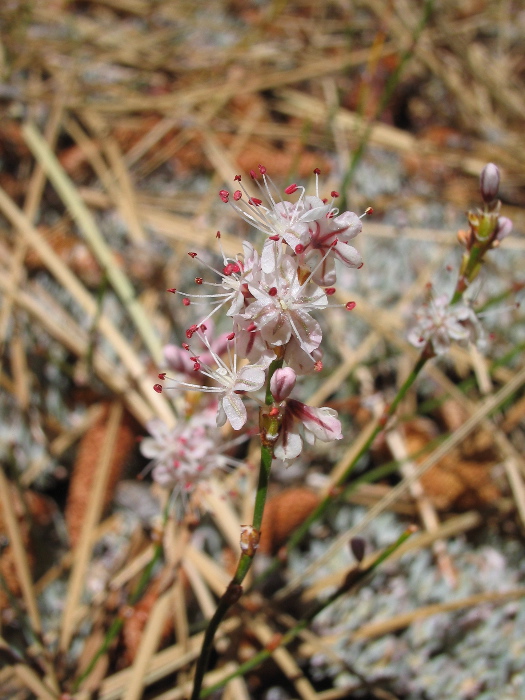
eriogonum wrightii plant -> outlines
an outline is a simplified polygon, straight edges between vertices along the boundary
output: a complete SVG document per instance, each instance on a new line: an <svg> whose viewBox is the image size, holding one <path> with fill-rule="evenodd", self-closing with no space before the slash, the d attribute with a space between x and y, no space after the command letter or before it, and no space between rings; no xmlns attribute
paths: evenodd
<svg viewBox="0 0 525 700"><path fill-rule="evenodd" d="M188 492L214 468L213 445L215 437L209 418L213 410L216 430L227 423L236 431L248 429L250 406L258 406L261 444L261 464L252 525L242 526L241 555L237 570L209 626L197 670L193 698L198 695L215 631L226 610L240 595L241 585L257 549L271 465L274 458L289 462L299 456L305 443L312 445L317 439L326 442L342 439L341 425L334 410L308 406L291 396L298 376L314 373L322 369L322 329L316 316L329 306L341 306L351 311L356 303L333 304L337 274L336 261L350 268L362 267L361 255L350 243L362 230L361 218L349 211L340 213L334 204L339 194L333 190L327 200L320 197L317 169L315 195L307 195L303 187L293 183L280 195L263 166L259 166L260 177L250 172L252 183L258 187L259 198L249 194L241 182L241 176L235 176L236 189L232 193L221 189L219 197L264 236L258 245L245 240L240 253L233 259L223 254L222 266L216 268L203 261L198 252L190 251L189 256L203 266L195 280L197 288L192 294L171 289L190 310L200 305L206 308L185 331L186 338L181 347L167 346L165 350L166 363L178 374L170 380L170 386L193 390L214 399L213 408L207 405L202 416L196 413L180 428L170 431L157 424L152 426L152 437L143 440L142 453L154 461L153 477L161 483ZM221 311L232 325L227 332L213 339L213 324ZM163 372L154 390L161 392L167 377Z"/></svg>

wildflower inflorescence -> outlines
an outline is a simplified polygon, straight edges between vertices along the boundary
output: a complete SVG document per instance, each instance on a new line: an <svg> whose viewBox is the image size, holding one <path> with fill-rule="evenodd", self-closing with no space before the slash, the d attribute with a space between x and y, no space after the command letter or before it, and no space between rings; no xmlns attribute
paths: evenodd
<svg viewBox="0 0 525 700"><path fill-rule="evenodd" d="M189 294L176 289L167 290L179 296L186 307L205 306L205 311L185 332L186 339L180 348L172 345L165 348L166 363L179 374L173 380L175 386L213 396L216 426L222 427L227 421L235 431L245 427L248 416L245 400L249 398L261 407L260 424L264 443L272 446L273 455L286 461L296 458L302 450L304 440L311 445L316 438L326 442L342 438L340 422L332 409L310 407L290 397L297 376L322 370L322 329L315 315L330 306L339 306L351 311L356 303L334 304L332 298L336 290L336 259L349 268L362 267L361 255L350 243L362 230L361 218L349 210L340 214L334 203L339 195L333 190L327 200L319 195L319 171L315 170L315 195L308 195L303 187L293 183L280 194L263 166L259 166L260 178L252 171L249 175L259 190L260 197L250 196L239 175L235 176L235 191L220 190L220 198L265 236L259 249L247 240L242 243L242 252L232 259L223 253L218 231L217 238L222 254L222 266L215 267L202 260L198 252L190 251L188 255L205 269L194 280L200 291ZM231 331L213 338L213 324L220 309L231 321ZM172 478L176 470L167 467L165 456L158 458L153 474L155 478ZM142 451L150 457L155 450L146 440ZM155 391L162 391L166 377L162 372Z"/></svg>

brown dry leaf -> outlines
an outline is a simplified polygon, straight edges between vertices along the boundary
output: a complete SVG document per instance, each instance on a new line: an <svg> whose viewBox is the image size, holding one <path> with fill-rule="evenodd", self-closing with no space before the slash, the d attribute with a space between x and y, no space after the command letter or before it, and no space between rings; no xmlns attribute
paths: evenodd
<svg viewBox="0 0 525 700"><path fill-rule="evenodd" d="M290 535L310 514L320 502L319 497L307 488L290 488L270 498L266 505L263 518L259 550L263 554L272 555L276 554L280 547L285 544Z"/></svg>
<svg viewBox="0 0 525 700"><path fill-rule="evenodd" d="M482 507L492 503L502 495L492 479L491 469L494 464L493 460L484 460L480 459L472 460L465 459L460 449L451 451L422 476L420 480L426 493L432 500L437 509L445 510L451 507L462 509L468 509ZM433 425L428 421L418 419L405 425L405 439L409 453L414 453L424 448L435 435L434 431L428 428ZM417 461L424 461L424 457Z"/></svg>
<svg viewBox="0 0 525 700"><path fill-rule="evenodd" d="M107 422L111 404L106 402L99 418L86 432L80 443L73 470L65 512L65 516L72 544L75 545L81 530L90 490L93 483L94 468L99 458L99 452L104 443L104 435L107 428ZM107 488L104 500L104 507L108 506L112 499L116 485L121 476L122 470L128 458L136 443L137 426L135 421L130 414L124 413L119 429L112 458Z"/></svg>

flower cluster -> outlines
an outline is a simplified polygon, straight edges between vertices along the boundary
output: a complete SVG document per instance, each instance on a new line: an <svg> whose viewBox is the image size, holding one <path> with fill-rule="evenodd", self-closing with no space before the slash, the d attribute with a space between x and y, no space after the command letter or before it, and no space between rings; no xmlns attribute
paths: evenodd
<svg viewBox="0 0 525 700"><path fill-rule="evenodd" d="M311 444L315 438L326 441L342 438L341 427L335 412L330 409L309 407L289 397L297 376L322 370L322 329L314 314L331 306L339 306L351 311L356 303L334 304L332 298L336 291L336 260L348 267L362 267L361 255L349 242L363 230L360 218L349 210L340 214L334 203L339 194L333 190L328 200L319 196L319 171L315 170L316 184L315 195L307 195L304 188L294 183L283 191L292 201L280 195L263 166L259 166L260 177L250 172L251 180L259 189L260 197L251 196L242 184L240 175L235 177L236 189L232 192L220 190L220 200L230 205L250 224L265 236L260 249L246 241L242 244L243 252L232 259L222 253L223 263L220 269L209 265L194 251L188 255L216 276L216 280L198 276L194 278L200 293L189 294L173 288L169 291L182 297L183 306L190 307L202 305L207 308L197 322L185 329L186 340L181 347L169 346L165 349L166 358L172 369L187 376L174 378L176 386L215 395L217 401L216 424L221 427L227 420L233 429L240 430L247 422L247 412L244 400L247 396L272 414L271 419L279 427L274 436L265 435L267 439L274 440L274 455L285 460L294 459L302 450L302 441L298 429L301 425L305 440ZM221 308L231 321L231 331L212 339L213 321ZM266 398L271 394L274 402L269 408L263 392L266 385ZM160 392L164 386L158 383L154 388ZM167 376L163 372L159 377L162 382ZM288 388L278 389L280 381Z"/></svg>
<svg viewBox="0 0 525 700"><path fill-rule="evenodd" d="M152 420L148 425L149 437L144 438L140 444L140 450L144 457L151 460L148 468L152 468L152 474L155 481L161 485L173 490L176 496L191 493L197 485L206 480L217 470L237 465L237 461L223 454L232 444L223 443L221 433L216 424L217 407L212 403L170 429L159 419Z"/></svg>
<svg viewBox="0 0 525 700"><path fill-rule="evenodd" d="M465 346L470 342L479 343L483 336L481 325L472 308L463 303L451 305L449 297L445 294L430 300L422 305L417 311L408 334L408 341L417 348L428 348L428 352L434 355L445 354L449 349L452 342Z"/></svg>

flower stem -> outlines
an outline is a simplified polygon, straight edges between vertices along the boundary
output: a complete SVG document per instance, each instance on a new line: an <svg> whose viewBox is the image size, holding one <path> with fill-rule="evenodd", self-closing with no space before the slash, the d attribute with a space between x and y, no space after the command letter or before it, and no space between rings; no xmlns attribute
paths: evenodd
<svg viewBox="0 0 525 700"><path fill-rule="evenodd" d="M351 568L343 583L327 598L319 603L292 628L280 637L278 645L272 645L271 648L266 647L256 654L230 674L217 683L207 688L197 697L206 698L225 685L234 678L242 676L270 657L276 648L285 646L291 643L310 623L317 615L342 596L354 590L368 578L376 568L392 555L414 532L414 528L409 528L391 545L381 552L368 567L362 569L358 567Z"/></svg>
<svg viewBox="0 0 525 700"><path fill-rule="evenodd" d="M200 655L197 663L191 700L197 700L201 695L202 683L209 664L214 638L218 628L230 607L237 602L242 594L242 583L251 567L256 549L256 544L253 549L241 554L235 573L226 590L220 599L217 608L208 625L205 633ZM261 435L261 451L259 475L252 524L252 530L258 539L262 523L268 488L273 456L273 441L266 440L264 435ZM283 360L278 358L271 363L269 368L266 387L265 403L269 406L274 402L270 389L271 378L276 370L282 368ZM266 433L277 436L280 426L279 419L270 417L265 427Z"/></svg>

